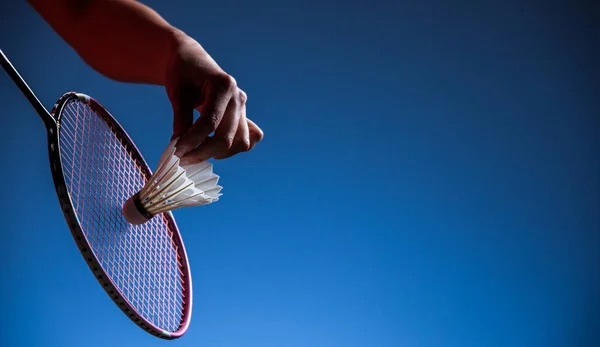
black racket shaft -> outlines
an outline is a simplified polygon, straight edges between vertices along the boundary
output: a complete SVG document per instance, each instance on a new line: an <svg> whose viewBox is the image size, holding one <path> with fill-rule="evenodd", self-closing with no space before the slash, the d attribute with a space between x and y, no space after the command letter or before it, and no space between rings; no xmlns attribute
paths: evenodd
<svg viewBox="0 0 600 347"><path fill-rule="evenodd" d="M21 91L29 101L43 121L47 127L53 126L55 124L55 120L53 118L47 110L42 104L6 56L0 48L0 61L1 65Z"/></svg>

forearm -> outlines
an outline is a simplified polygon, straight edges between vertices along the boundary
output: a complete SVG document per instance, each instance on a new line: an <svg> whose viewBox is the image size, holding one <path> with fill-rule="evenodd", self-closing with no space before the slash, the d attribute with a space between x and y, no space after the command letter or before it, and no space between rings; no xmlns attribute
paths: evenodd
<svg viewBox="0 0 600 347"><path fill-rule="evenodd" d="M164 85L165 71L170 54L179 40L184 34L172 26L153 10L143 4L129 0L27 0L30 4L69 45L93 68L107 77L123 82L144 83Z"/></svg>

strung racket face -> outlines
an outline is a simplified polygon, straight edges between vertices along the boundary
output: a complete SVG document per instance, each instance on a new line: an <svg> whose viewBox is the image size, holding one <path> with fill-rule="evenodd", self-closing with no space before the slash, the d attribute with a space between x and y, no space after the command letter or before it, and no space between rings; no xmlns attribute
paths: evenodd
<svg viewBox="0 0 600 347"><path fill-rule="evenodd" d="M191 281L186 253L177 227L170 213L159 214L143 225L130 225L120 211L124 202L143 187L151 175L151 171L137 149L128 136L114 119L98 102L83 94L67 93L57 102L51 113L57 124L56 133L49 129L49 140L52 171L62 208L76 243L94 275L112 299L131 320L153 335L166 339L178 338L185 333L190 322L192 302Z"/></svg>

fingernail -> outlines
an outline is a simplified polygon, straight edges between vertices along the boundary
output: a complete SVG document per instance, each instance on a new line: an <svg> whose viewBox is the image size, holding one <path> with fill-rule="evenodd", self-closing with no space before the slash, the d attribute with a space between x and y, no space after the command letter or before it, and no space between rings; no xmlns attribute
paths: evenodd
<svg viewBox="0 0 600 347"><path fill-rule="evenodd" d="M176 149L174 155L178 157L181 157L185 155L189 150L187 147L183 146L179 147L176 147Z"/></svg>
<svg viewBox="0 0 600 347"><path fill-rule="evenodd" d="M179 164L181 166L188 165L190 164L190 160L186 158L187 159L180 159Z"/></svg>

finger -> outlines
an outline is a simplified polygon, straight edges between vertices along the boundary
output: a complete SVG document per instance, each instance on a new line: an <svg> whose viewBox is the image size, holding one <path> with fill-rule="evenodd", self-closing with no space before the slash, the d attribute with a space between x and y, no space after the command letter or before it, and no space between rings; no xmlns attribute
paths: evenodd
<svg viewBox="0 0 600 347"><path fill-rule="evenodd" d="M204 103L201 107L199 119L194 123L178 142L175 155L181 157L189 152L205 141L209 135L218 128L232 96L235 86L235 80L231 77L227 75L227 77L223 77L218 80L212 82L207 92L208 96Z"/></svg>
<svg viewBox="0 0 600 347"><path fill-rule="evenodd" d="M179 106L174 106L173 109L174 114L173 123L173 133L171 139L172 140L179 137L183 135L189 130L193 123L193 116L194 108L189 108L185 109Z"/></svg>
<svg viewBox="0 0 600 347"><path fill-rule="evenodd" d="M233 144L229 151L220 155L212 156L216 159L225 159L230 157L241 152L245 152L251 149L251 145L247 120L246 117L246 107L247 106L243 105L238 124L238 127Z"/></svg>
<svg viewBox="0 0 600 347"><path fill-rule="evenodd" d="M210 142L201 144L197 149L199 153L205 153L203 157L199 159L196 159L198 162L210 158L216 158L226 156L230 151L235 141L241 114L241 107L245 99L245 94L240 91L239 95L243 94L244 97L239 96L231 98L229 104L221 122Z"/></svg>
<svg viewBox="0 0 600 347"><path fill-rule="evenodd" d="M185 91L195 90L197 89L194 85L186 84L185 82L172 88L167 88L167 94L172 105L173 115L173 132L171 140L180 137L186 133L193 124L194 112L196 106L201 105L203 100L203 94L190 93Z"/></svg>
<svg viewBox="0 0 600 347"><path fill-rule="evenodd" d="M221 157L227 155L235 142L241 115L242 106L245 105L246 97L245 93L239 89L233 98L232 97L226 112L223 117L221 123L215 132L211 150L210 151L212 157Z"/></svg>
<svg viewBox="0 0 600 347"><path fill-rule="evenodd" d="M227 154L232 147L234 142L240 118L240 111L242 98L236 97L231 98L222 120L214 135L208 138L196 148L190 151L182 157L180 162L185 165L188 164L198 163L207 160L212 157L219 157Z"/></svg>
<svg viewBox="0 0 600 347"><path fill-rule="evenodd" d="M247 150L251 150L258 143L264 138L264 134L262 130L253 121L249 119L247 119L248 129L249 127L250 148Z"/></svg>
<svg viewBox="0 0 600 347"><path fill-rule="evenodd" d="M199 163L205 161L209 159L213 156L210 148L214 148L215 142L214 136L209 136L201 145L194 149L188 152L180 158L180 165L189 165Z"/></svg>

